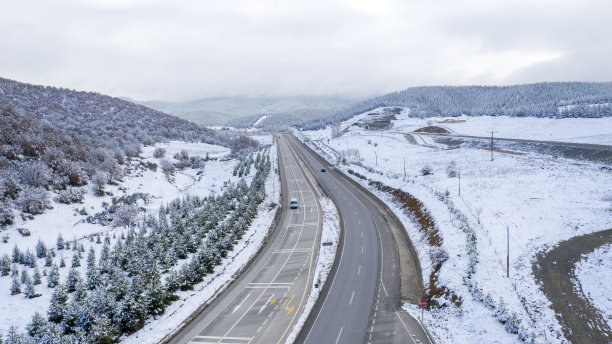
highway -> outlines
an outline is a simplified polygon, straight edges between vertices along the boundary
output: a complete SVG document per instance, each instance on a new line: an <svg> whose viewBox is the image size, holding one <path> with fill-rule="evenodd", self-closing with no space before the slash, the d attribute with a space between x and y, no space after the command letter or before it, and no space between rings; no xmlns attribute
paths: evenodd
<svg viewBox="0 0 612 344"><path fill-rule="evenodd" d="M355 186L337 171L333 169L319 156L292 136L284 135L300 158L310 168L318 183L335 202L342 218L343 236L336 268L332 273L314 310L297 340L298 343L430 343L429 339L417 322L401 309L402 282L404 282L405 296L415 303L422 295L422 284L418 262L409 254L402 254L401 266L396 238L400 238L396 232L403 229L391 217L381 203L366 191ZM393 233L393 226L400 227ZM321 172L322 167L328 171Z"/></svg>
<svg viewBox="0 0 612 344"><path fill-rule="evenodd" d="M281 178L283 201L283 213L277 226L263 250L239 278L209 306L167 343L218 343L235 344L258 343L282 343L290 332L297 319L302 312L311 288L316 257L320 241L322 214L315 189L311 186L284 139L277 139L279 150L279 167ZM298 209L289 209L288 205L290 198L297 198L299 203Z"/></svg>

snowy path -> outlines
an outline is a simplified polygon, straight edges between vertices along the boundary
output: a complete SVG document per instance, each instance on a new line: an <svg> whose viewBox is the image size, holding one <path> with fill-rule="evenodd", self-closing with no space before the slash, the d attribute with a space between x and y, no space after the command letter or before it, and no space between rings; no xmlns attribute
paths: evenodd
<svg viewBox="0 0 612 344"><path fill-rule="evenodd" d="M555 248L544 255L540 255L533 269L536 276L542 283L542 289L550 301L559 321L563 326L563 330L566 337L571 343L609 343L612 339L612 332L606 321L581 290L575 290L575 264L580 261L582 255L590 253L598 247L612 242L612 228L590 234L572 238L561 243Z"/></svg>

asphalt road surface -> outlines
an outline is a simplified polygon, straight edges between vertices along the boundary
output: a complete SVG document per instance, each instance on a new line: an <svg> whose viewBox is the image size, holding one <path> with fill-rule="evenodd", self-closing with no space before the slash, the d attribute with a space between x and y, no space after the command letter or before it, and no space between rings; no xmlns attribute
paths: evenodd
<svg viewBox="0 0 612 344"><path fill-rule="evenodd" d="M401 309L400 261L398 257L398 248L389 224L389 214L373 201L373 197L349 182L314 153L292 136L284 135L300 158L312 171L318 183L335 202L342 217L344 233L340 246L341 253L335 270L330 274L328 283L296 342L317 344L322 343L429 343L428 337L416 321ZM412 280L420 281L420 269L416 268L413 272ZM422 286L417 283L414 287L417 298L422 294ZM321 172L322 167L328 171Z"/></svg>
<svg viewBox="0 0 612 344"><path fill-rule="evenodd" d="M577 290L572 280L575 280L575 264L581 259L583 254L590 253L602 245L612 243L612 229L602 231L572 238L563 242L547 253L539 256L533 269L535 277L542 282L542 289L550 301L559 321L562 325L563 331L567 339L572 343L612 343L612 332L605 319L584 294L581 290Z"/></svg>
<svg viewBox="0 0 612 344"><path fill-rule="evenodd" d="M284 139L279 139L279 164L281 177L283 200L283 215L269 242L248 269L223 293L197 317L182 329L169 343L219 343L234 344L257 343L280 343L284 341L302 312L311 288L316 256L320 240L322 215L315 190L309 183ZM297 198L299 203L298 209L289 209L288 203L291 198Z"/></svg>

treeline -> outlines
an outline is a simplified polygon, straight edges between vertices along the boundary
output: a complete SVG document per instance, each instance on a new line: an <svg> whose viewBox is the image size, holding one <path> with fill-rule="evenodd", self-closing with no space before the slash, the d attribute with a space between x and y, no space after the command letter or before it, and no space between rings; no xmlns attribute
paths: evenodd
<svg viewBox="0 0 612 344"><path fill-rule="evenodd" d="M0 78L0 227L14 223L14 209L28 217L41 213L52 205L48 191L54 191L57 202L72 203L81 201L84 191L75 189L91 183L96 193L102 194L102 185L120 183L125 173L127 160L140 154L142 145L150 145L171 140L181 140L202 142L230 147L234 154L257 147L258 143L253 139L228 131L215 131L143 106L92 92L80 92L57 88L31 85Z"/></svg>
<svg viewBox="0 0 612 344"><path fill-rule="evenodd" d="M176 291L191 289L207 275L213 273L215 268L242 237L256 215L258 206L265 198L265 180L272 167L267 148L263 154L259 153L252 163L256 171L249 186L243 178L235 185L229 185L221 195L202 198L189 196L172 202L160 208L157 216L147 216L136 227L132 227L112 244L110 236L106 235L102 243L99 235L97 240L102 246L98 258L94 249L90 248L86 262L86 274L82 276L78 268L82 254L85 250L82 243L72 242L74 252L70 271L65 281L59 281L58 267L54 257L56 253L71 246L59 237L55 248L47 248L40 242L35 253L29 252L21 253L16 246L12 257L3 256L0 260L3 275L12 275L13 280L19 282L19 275L28 274L25 268L20 274L16 264L37 268L37 258L45 261L48 288L54 288L47 314L35 314L23 334L13 327L9 329L5 343L117 343L122 335L132 333L143 327L146 319L163 314L167 306L177 299ZM20 288L13 293L21 294ZM66 265L62 258L60 265Z"/></svg>
<svg viewBox="0 0 612 344"><path fill-rule="evenodd" d="M332 124L337 124L354 116L380 107L399 106L411 108L411 116L427 117L440 116L481 116L485 115L496 116L504 115L522 117L546 117L561 118L572 117L595 118L612 116L612 83L558 82L554 83L543 83L509 86L456 86L414 87L367 100L326 115L305 119L295 123L297 127L303 130L319 129Z"/></svg>

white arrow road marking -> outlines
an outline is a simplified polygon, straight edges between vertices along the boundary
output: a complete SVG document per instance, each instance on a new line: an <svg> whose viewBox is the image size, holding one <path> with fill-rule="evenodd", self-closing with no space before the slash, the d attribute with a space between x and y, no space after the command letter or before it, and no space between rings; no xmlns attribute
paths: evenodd
<svg viewBox="0 0 612 344"><path fill-rule="evenodd" d="M243 300L240 304L236 306L232 312L232 314L236 312L250 296L251 294L250 292Z"/></svg>
<svg viewBox="0 0 612 344"><path fill-rule="evenodd" d="M259 309L258 315L261 313L270 302L273 298L275 294L272 294L270 297L262 307L261 305L260 311Z"/></svg>

